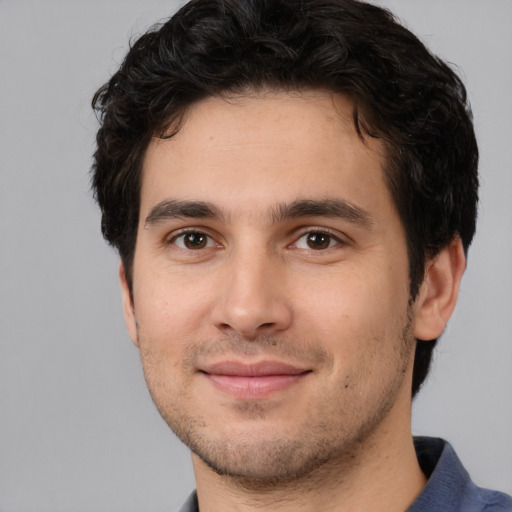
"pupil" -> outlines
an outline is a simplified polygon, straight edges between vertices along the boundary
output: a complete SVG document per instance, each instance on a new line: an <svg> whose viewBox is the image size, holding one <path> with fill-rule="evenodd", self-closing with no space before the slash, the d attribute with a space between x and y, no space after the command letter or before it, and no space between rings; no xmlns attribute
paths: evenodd
<svg viewBox="0 0 512 512"><path fill-rule="evenodd" d="M202 234L198 233L188 233L185 239L185 244L188 248L193 249L203 248L206 244L206 236Z"/></svg>
<svg viewBox="0 0 512 512"><path fill-rule="evenodd" d="M311 233L308 237L307 241L310 248L315 249L323 249L328 247L330 242L330 236L322 233Z"/></svg>

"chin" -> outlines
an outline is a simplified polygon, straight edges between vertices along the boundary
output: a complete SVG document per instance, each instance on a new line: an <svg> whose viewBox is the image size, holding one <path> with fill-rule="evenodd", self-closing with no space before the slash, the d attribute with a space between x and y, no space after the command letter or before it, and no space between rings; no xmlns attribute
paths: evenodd
<svg viewBox="0 0 512 512"><path fill-rule="evenodd" d="M206 465L219 475L227 477L237 481L242 485L251 487L261 485L281 484L288 482L295 481L309 475L317 469L327 463L330 458L329 454L306 450L302 444L283 439L276 439L272 441L267 440L256 443L232 443L228 440L212 445L190 447L194 453Z"/></svg>

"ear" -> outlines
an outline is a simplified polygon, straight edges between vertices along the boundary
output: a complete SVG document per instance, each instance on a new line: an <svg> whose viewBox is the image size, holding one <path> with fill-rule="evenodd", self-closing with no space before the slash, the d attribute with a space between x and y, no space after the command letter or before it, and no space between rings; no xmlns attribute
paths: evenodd
<svg viewBox="0 0 512 512"><path fill-rule="evenodd" d="M124 317L128 332L133 343L138 347L138 337L137 322L134 304L132 294L126 278L126 273L122 261L119 266L119 276L122 295L122 300Z"/></svg>
<svg viewBox="0 0 512 512"><path fill-rule="evenodd" d="M454 310L457 301L460 284L466 265L466 260L461 240L457 236L452 242L441 250L434 258L427 262L425 277L414 305L415 313L415 324L414 333L416 338L420 340L432 340L438 338L443 332L448 321Z"/></svg>

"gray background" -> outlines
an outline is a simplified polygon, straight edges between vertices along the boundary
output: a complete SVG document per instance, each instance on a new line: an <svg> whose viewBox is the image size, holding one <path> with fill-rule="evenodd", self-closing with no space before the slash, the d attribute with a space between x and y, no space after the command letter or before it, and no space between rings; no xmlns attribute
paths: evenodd
<svg viewBox="0 0 512 512"><path fill-rule="evenodd" d="M99 215L89 193L88 176L96 124L89 105L92 94L114 71L124 56L129 38L175 10L176 2L152 0L81 1L59 0L0 0L0 510L4 512L145 511L172 511L194 487L189 455L159 418L145 388L136 350L128 339L122 320L115 253L104 244L99 231ZM392 8L436 53L458 64L468 86L481 147L482 184L479 229L472 251L458 306L437 353L433 372L414 407L414 432L449 438L477 483L512 493L512 264L512 224L510 156L512 128L512 2L508 0L391 0L380 2Z"/></svg>

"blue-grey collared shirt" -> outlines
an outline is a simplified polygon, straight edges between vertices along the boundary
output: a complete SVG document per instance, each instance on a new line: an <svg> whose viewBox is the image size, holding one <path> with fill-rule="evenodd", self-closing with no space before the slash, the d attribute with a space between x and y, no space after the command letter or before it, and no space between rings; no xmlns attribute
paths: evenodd
<svg viewBox="0 0 512 512"><path fill-rule="evenodd" d="M407 512L512 512L512 498L503 493L478 487L472 482L468 474L449 443L441 439L436 438L416 437L414 443L419 463L422 470L429 479L426 486ZM180 510L180 512L199 512L197 496L194 491Z"/></svg>

